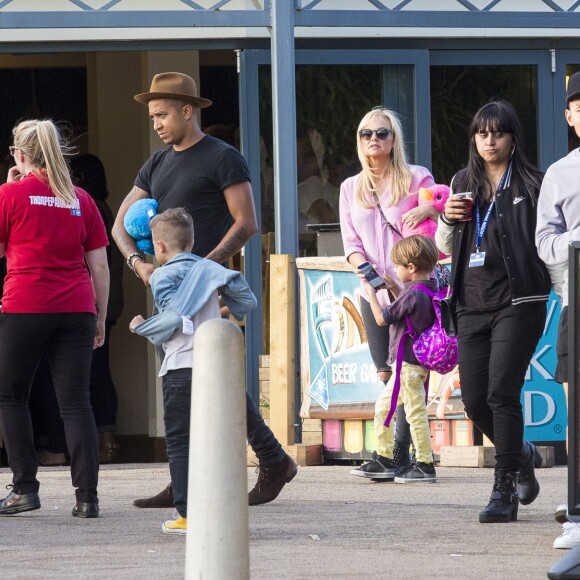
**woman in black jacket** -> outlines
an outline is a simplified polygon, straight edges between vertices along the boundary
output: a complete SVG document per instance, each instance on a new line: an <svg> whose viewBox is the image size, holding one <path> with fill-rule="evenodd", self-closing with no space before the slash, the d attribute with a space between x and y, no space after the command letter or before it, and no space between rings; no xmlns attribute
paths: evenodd
<svg viewBox="0 0 580 580"><path fill-rule="evenodd" d="M468 415L479 429L494 443L496 450L495 480L489 504L478 514L481 523L516 521L519 502L525 505L534 501L540 491L533 467L541 465L541 459L532 443L523 440L523 417L520 397L527 369L544 328L550 279L543 263L538 257L534 241L537 199L543 175L526 159L521 126L512 105L504 100L485 104L475 115L470 128L470 148L468 166L456 174L452 181L452 192L472 192L474 197L471 219L466 220L468 209L464 201L450 197L439 220L436 242L441 251L452 254L453 265L452 282L458 340L462 398Z"/></svg>

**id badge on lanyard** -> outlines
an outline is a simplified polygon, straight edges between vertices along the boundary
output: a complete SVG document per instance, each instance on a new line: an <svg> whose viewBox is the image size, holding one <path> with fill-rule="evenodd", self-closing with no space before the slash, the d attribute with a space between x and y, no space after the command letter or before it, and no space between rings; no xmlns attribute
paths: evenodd
<svg viewBox="0 0 580 580"><path fill-rule="evenodd" d="M475 210L476 226L476 251L470 255L469 266L470 268L475 267L480 267L484 265L486 252L480 250L482 240L488 225L495 203L495 199L490 205L486 213L482 224L481 222L479 204L476 204Z"/></svg>
<svg viewBox="0 0 580 580"><path fill-rule="evenodd" d="M480 267L484 265L485 261L486 252L481 250L481 244L495 205L495 198L491 203L484 217L482 223L481 221L479 203L475 203L476 239L476 250L474 253L470 254L469 267ZM502 177L498 185L496 192L502 189L507 176L510 174L511 164L510 165Z"/></svg>

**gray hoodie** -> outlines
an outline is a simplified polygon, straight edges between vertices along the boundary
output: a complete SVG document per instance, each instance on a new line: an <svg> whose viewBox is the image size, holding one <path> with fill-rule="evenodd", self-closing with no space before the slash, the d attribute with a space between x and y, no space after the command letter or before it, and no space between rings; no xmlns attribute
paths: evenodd
<svg viewBox="0 0 580 580"><path fill-rule="evenodd" d="M536 244L540 258L544 261L549 272L554 289L564 306L568 306L568 263L569 243L575 241L580 241L580 149L575 149L566 156L550 166L545 175L539 196L537 217L536 236Z"/></svg>

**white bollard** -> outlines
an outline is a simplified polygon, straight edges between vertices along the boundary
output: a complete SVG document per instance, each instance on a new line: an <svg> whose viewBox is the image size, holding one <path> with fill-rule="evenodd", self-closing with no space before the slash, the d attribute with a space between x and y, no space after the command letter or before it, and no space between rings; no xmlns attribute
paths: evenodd
<svg viewBox="0 0 580 580"><path fill-rule="evenodd" d="M248 492L247 487L245 372L243 336L238 326L227 319L208 320L201 325L194 335L188 492L185 578L211 580L249 579Z"/></svg>

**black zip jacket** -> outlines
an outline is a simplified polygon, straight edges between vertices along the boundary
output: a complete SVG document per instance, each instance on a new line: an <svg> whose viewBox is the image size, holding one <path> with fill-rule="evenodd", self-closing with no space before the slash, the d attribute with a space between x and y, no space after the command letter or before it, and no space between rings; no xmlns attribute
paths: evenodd
<svg viewBox="0 0 580 580"><path fill-rule="evenodd" d="M514 198L510 186L496 193L496 214L500 236L501 249L509 278L513 306L524 303L547 301L551 288L550 276L544 264L538 255L535 243L535 237L537 206L532 204L532 198L528 195ZM437 238L438 243L449 235L451 229L453 229L452 248L439 247L443 252L448 253L451 249L452 259L451 285L454 290L453 294L456 298L460 291L456 284L457 264L465 264L469 259L470 249L466 247L465 223L459 222L453 225L448 225L440 218L438 227L443 230Z"/></svg>

